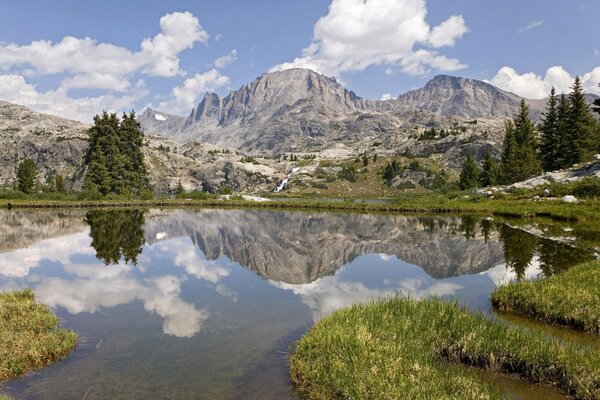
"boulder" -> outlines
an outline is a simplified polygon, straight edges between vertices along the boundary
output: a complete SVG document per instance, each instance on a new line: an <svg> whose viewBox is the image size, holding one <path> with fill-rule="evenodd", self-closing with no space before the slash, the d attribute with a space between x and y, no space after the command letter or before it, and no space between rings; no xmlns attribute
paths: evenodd
<svg viewBox="0 0 600 400"><path fill-rule="evenodd" d="M566 203L577 203L578 201L576 197L572 195L567 195L561 198L561 202Z"/></svg>

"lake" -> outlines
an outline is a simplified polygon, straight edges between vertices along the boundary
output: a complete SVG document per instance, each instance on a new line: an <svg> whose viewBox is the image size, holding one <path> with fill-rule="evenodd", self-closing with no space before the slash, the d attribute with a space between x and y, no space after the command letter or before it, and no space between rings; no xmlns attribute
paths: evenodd
<svg viewBox="0 0 600 400"><path fill-rule="evenodd" d="M32 286L40 300L54 308L64 326L79 332L79 346L66 360L23 378L4 384L3 392L17 399L295 399L287 373L287 354L293 343L319 319L339 308L387 296L404 295L419 298L438 296L456 300L474 310L490 313L490 293L499 285L514 279L529 279L559 273L577 263L598 257L600 233L583 225L530 220L495 220L478 216L445 216L441 217L249 210L125 210L79 211L0 211L0 291ZM489 376L516 398L561 398L560 394L501 376ZM548 333L560 337L572 336L583 345L597 346L597 339L549 328ZM520 324L518 319L502 317L508 323Z"/></svg>

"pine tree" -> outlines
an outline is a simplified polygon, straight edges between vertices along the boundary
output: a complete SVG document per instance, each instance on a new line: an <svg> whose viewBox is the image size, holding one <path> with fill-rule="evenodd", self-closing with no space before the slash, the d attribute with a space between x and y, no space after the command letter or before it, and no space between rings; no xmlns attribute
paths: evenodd
<svg viewBox="0 0 600 400"><path fill-rule="evenodd" d="M142 150L143 144L143 135L140 124L136 120L133 110L129 115L123 114L122 120L119 127L122 149L126 161L124 166L125 171L124 174L128 183L127 191L131 191L135 195L139 195L142 193L150 190L150 184Z"/></svg>
<svg viewBox="0 0 600 400"><path fill-rule="evenodd" d="M124 113L122 121L115 115L104 112L101 116L97 114L94 118L94 125L88 130L88 140L89 146L84 159L87 171L84 181L84 189L105 194L112 193L124 195L139 195L151 189L142 151L143 141L143 134L133 112L128 115Z"/></svg>
<svg viewBox="0 0 600 400"><path fill-rule="evenodd" d="M473 188L478 186L481 172L479 167L472 154L468 154L462 166L462 169L460 175L459 185L462 190Z"/></svg>
<svg viewBox="0 0 600 400"><path fill-rule="evenodd" d="M55 188L58 193L64 193L66 190L63 176L59 174L55 176Z"/></svg>
<svg viewBox="0 0 600 400"><path fill-rule="evenodd" d="M499 175L498 165L497 161L493 158L489 150L484 153L482 170L480 176L480 180L481 186L486 187L495 185L498 183Z"/></svg>
<svg viewBox="0 0 600 400"><path fill-rule="evenodd" d="M567 148L569 152L566 154L567 166L569 166L589 159L600 150L600 132L597 121L593 117L584 95L582 84L580 78L576 77L572 90L569 96L569 101L570 111L567 119L568 123L566 135L570 144Z"/></svg>
<svg viewBox="0 0 600 400"><path fill-rule="evenodd" d="M18 189L24 193L29 194L33 192L35 186L37 173L36 168L35 162L31 159L26 159L19 163L17 170L17 185Z"/></svg>
<svg viewBox="0 0 600 400"><path fill-rule="evenodd" d="M502 178L505 183L511 183L526 179L540 172L541 168L536 152L537 148L537 144L534 125L530 118L528 107L522 99L519 112L513 119L512 123L508 123L506 127L506 134L503 148L502 163Z"/></svg>
<svg viewBox="0 0 600 400"><path fill-rule="evenodd" d="M565 168L570 165L572 165L571 159L572 149L572 141L570 141L568 136L569 126L569 118L570 108L568 99L563 93L559 99L557 111L557 118L558 122L557 129L557 146L558 146L556 167L559 169Z"/></svg>
<svg viewBox="0 0 600 400"><path fill-rule="evenodd" d="M560 146L559 125L557 101L554 86L551 91L543 121L540 126L541 139L539 151L540 160L544 171L552 171L560 168Z"/></svg>

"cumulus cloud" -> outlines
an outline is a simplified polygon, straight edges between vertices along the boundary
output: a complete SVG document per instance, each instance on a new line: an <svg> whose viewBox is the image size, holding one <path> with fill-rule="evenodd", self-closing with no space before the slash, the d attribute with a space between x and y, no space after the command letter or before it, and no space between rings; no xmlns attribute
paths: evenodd
<svg viewBox="0 0 600 400"><path fill-rule="evenodd" d="M47 75L65 72L74 74L79 87L104 89L108 88L117 91L128 90L122 83L123 79L142 69L144 73L155 76L171 77L183 73L179 68L179 52L192 47L197 42L207 42L208 34L201 26L197 18L187 11L163 15L160 20L161 32L152 38L147 38L142 41L140 51L133 52L126 48L107 43L100 43L88 37L82 39L68 36L56 43L46 40L33 41L27 45L20 45L13 43L0 46L0 68L7 70L12 67L27 67L29 75Z"/></svg>
<svg viewBox="0 0 600 400"><path fill-rule="evenodd" d="M182 85L173 88L170 99L160 103L159 108L166 112L176 113L189 112L193 106L195 106L201 96L207 92L214 91L219 88L230 84L230 78L222 74L214 68L206 72L195 74L194 76L185 80Z"/></svg>
<svg viewBox="0 0 600 400"><path fill-rule="evenodd" d="M217 58L214 62L214 66L219 69L223 68L237 60L237 51L238 50L234 49L229 53L227 54Z"/></svg>
<svg viewBox="0 0 600 400"><path fill-rule="evenodd" d="M43 92L37 90L36 86L27 82L23 76L12 74L0 75L0 99L10 102L26 105L38 111L58 115L63 117L87 122L91 121L92 116L103 110L114 112L131 108L134 103L148 94L144 81L140 80L132 87L129 93L121 95L107 93L99 96L74 98L69 95L67 89L63 87Z"/></svg>
<svg viewBox="0 0 600 400"><path fill-rule="evenodd" d="M489 82L498 87L504 90L512 92L526 98L541 99L548 96L552 87L555 87L557 93L568 93L573 83L575 77L572 75L561 66L554 66L548 69L544 76L531 72L520 74L511 67L503 66ZM590 93L600 94L598 84L600 81L600 67L596 67L591 71L582 75L581 77L583 84L584 90Z"/></svg>
<svg viewBox="0 0 600 400"><path fill-rule="evenodd" d="M425 0L333 0L327 15L319 19L314 28L313 42L303 50L302 55L292 61L275 66L271 70L279 70L297 67L313 69L322 73L335 76L348 71L360 71L372 65L399 65L406 74L421 74L432 68L445 71L453 71L467 67L458 60L441 55L435 49L453 45L469 30L462 16L452 16L437 26L431 28L426 21L427 8Z"/></svg>
<svg viewBox="0 0 600 400"><path fill-rule="evenodd" d="M522 33L526 31L540 27L543 25L544 21L545 20L541 19L539 20L535 20L528 24L529 25L524 26L519 29L519 33Z"/></svg>
<svg viewBox="0 0 600 400"><path fill-rule="evenodd" d="M394 96L393 95L389 93L386 93L382 95L380 99L382 101L386 101L394 98Z"/></svg>
<svg viewBox="0 0 600 400"><path fill-rule="evenodd" d="M65 117L90 122L93 115L101 111L119 111L132 108L135 103L148 94L140 76L171 77L187 75L180 67L179 54L197 43L208 43L209 35L202 27L197 17L188 12L174 12L160 17L160 32L141 41L139 50L135 51L109 43L101 43L90 37L80 38L66 36L61 41L37 40L25 45L13 43L0 43L0 98L34 108L38 111L56 114ZM35 85L25 80L56 74L66 75L55 90L38 91ZM90 89L105 90L105 94L92 97L73 97L68 94L71 89ZM202 77L197 76L186 85L201 85ZM225 78L217 78L217 85ZM183 99L186 93L177 93ZM222 59L219 63L226 63L228 59ZM185 85L179 92L186 92ZM236 57L234 52L229 57ZM208 77L213 73L209 70Z"/></svg>

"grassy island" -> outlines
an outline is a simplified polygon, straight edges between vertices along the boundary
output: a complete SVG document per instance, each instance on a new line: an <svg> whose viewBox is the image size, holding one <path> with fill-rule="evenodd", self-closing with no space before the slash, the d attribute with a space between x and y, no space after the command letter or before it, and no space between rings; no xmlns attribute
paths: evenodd
<svg viewBox="0 0 600 400"><path fill-rule="evenodd" d="M45 305L37 301L32 290L28 289L12 292L0 293L0 382L17 377L31 371L48 365L66 356L76 345L77 336L75 332L57 328L59 321L55 314Z"/></svg>
<svg viewBox="0 0 600 400"><path fill-rule="evenodd" d="M290 358L290 370L292 381L301 393L311 399L424 399L441 398L464 399L499 399L504 397L494 388L461 365L468 365L517 375L530 382L553 386L579 399L600 399L600 354L552 340L542 333L511 327L482 315L469 312L455 304L436 299L423 301L395 298L340 310L322 320L299 341Z"/></svg>
<svg viewBox="0 0 600 400"><path fill-rule="evenodd" d="M555 324L563 325L579 330L600 334L600 261L593 261L572 268L561 274L534 281L515 282L498 288L492 295L492 305L501 311L513 312Z"/></svg>

